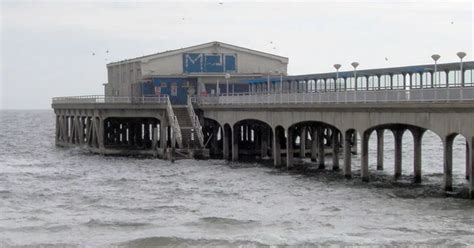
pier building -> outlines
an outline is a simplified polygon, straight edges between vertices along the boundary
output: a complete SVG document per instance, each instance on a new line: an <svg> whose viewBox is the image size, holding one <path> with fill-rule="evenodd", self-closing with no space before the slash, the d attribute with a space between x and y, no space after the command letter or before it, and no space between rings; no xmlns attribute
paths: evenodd
<svg viewBox="0 0 474 248"><path fill-rule="evenodd" d="M286 76L287 58L255 51L218 42L201 45L114 63L108 65L109 80L104 96L55 97L52 105L56 114L56 145L61 146L80 146L100 154L143 154L166 158L216 157L234 161L245 158L271 160L275 167L291 169L305 161L315 163L321 169L329 166L349 178L353 177L352 158L356 152L361 155L360 178L364 181L370 181L371 164L377 170L384 170L384 131L394 134L394 179L401 178L403 133L411 133L414 142L413 181L419 183L422 179L422 136L428 129L439 136L443 144L443 189L452 192L453 139L460 134L466 139L466 158L465 171L470 196L474 198L474 62L467 61L360 70L342 71ZM377 153L373 164L369 162L369 138L373 133L377 138ZM229 79L233 79L234 91L226 85Z"/></svg>

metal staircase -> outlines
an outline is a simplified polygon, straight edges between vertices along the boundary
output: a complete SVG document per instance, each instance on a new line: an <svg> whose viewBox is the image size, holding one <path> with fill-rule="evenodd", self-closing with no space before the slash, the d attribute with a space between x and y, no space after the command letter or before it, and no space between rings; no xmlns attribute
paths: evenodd
<svg viewBox="0 0 474 248"><path fill-rule="evenodd" d="M202 129L202 127L200 123L199 118L196 114L193 107L192 102L190 97L188 97L187 104L187 108L189 116L191 120L194 132L198 139L200 147L203 148L204 148L204 135Z"/></svg>
<svg viewBox="0 0 474 248"><path fill-rule="evenodd" d="M178 120L173 110L173 108L169 99L169 97L167 97L166 100L166 108L168 119L173 131L173 135L179 147L182 148L183 146L183 141L182 136L181 129L179 125Z"/></svg>

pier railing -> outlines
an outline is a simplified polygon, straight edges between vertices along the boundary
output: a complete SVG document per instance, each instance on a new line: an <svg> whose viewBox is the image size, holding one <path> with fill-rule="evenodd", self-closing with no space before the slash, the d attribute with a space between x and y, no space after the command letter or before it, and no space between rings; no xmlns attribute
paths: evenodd
<svg viewBox="0 0 474 248"><path fill-rule="evenodd" d="M202 127L200 123L198 115L197 116L195 112L192 103L192 99L188 97L187 102L187 109L190 116L191 121L193 126L193 128L197 136L201 147L204 147L204 135L202 129Z"/></svg>
<svg viewBox="0 0 474 248"><path fill-rule="evenodd" d="M168 98L167 96L156 96L150 97L146 96L146 97L141 96L139 97L115 96L93 95L87 95L85 96L75 96L59 97L55 97L51 100L53 104L92 104L115 103L131 103L135 104L156 103L160 103L165 104Z"/></svg>
<svg viewBox="0 0 474 248"><path fill-rule="evenodd" d="M217 96L198 97L196 100L201 105L232 104L236 105L243 104L294 104L317 103L338 103L342 104L347 103L373 103L418 102L449 102L474 101L474 87L459 87L457 88L441 88L401 90L355 91L314 92L302 93L260 93L256 94L242 93Z"/></svg>
<svg viewBox="0 0 474 248"><path fill-rule="evenodd" d="M166 108L168 119L169 122L173 131L172 136L173 134L173 137L178 144L181 149L183 147L182 138L181 127L180 129L179 123L175 114L173 110L173 108L168 96L165 97Z"/></svg>

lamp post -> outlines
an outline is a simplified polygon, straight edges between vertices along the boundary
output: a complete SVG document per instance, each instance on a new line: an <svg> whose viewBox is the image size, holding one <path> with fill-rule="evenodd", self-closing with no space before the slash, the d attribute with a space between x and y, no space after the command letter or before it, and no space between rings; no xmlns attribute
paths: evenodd
<svg viewBox="0 0 474 248"><path fill-rule="evenodd" d="M354 85L356 91L357 89L357 68L359 65L359 63L357 62L352 62L351 65L353 66L354 70Z"/></svg>
<svg viewBox="0 0 474 248"><path fill-rule="evenodd" d="M433 78L435 79L434 82L435 86L437 86L439 80L435 80L438 78L437 75L437 62L440 58L441 56L437 54L434 54L430 57L434 60L435 64L434 69L434 74Z"/></svg>
<svg viewBox="0 0 474 248"><path fill-rule="evenodd" d="M459 52L456 54L460 59L460 73L461 87L464 87L464 81L463 64L463 59L466 55L466 53L464 52Z"/></svg>
<svg viewBox="0 0 474 248"><path fill-rule="evenodd" d="M231 77L229 73L227 73L225 74L226 84L226 93L228 97L229 94L229 81L230 77Z"/></svg>
<svg viewBox="0 0 474 248"><path fill-rule="evenodd" d="M335 64L333 65L336 70L336 76L335 87L337 91L338 78L338 74L339 70L341 67L341 65L339 64Z"/></svg>

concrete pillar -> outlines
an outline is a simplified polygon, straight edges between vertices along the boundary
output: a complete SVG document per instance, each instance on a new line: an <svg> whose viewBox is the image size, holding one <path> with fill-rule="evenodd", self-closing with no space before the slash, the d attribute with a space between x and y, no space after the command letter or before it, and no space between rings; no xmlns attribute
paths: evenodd
<svg viewBox="0 0 474 248"><path fill-rule="evenodd" d="M287 169L291 168L293 165L293 127L292 129L291 127L287 129L287 140L286 138L287 145L287 154L286 158L287 162L286 161L287 167Z"/></svg>
<svg viewBox="0 0 474 248"><path fill-rule="evenodd" d="M305 158L306 144L307 136L307 132L306 127L302 127L300 131L300 158Z"/></svg>
<svg viewBox="0 0 474 248"><path fill-rule="evenodd" d="M454 137L453 137L447 136L449 137L445 137L444 142L444 178L443 182L445 191L452 191L452 157L453 149L452 149Z"/></svg>
<svg viewBox="0 0 474 248"><path fill-rule="evenodd" d="M59 122L60 118L59 115L56 114L55 123L55 145L57 146L59 142L60 138L60 125L59 127L60 120Z"/></svg>
<svg viewBox="0 0 474 248"><path fill-rule="evenodd" d="M333 131L332 138L332 157L333 169L334 171L338 171L339 169L339 143L338 134L337 130L334 129Z"/></svg>
<svg viewBox="0 0 474 248"><path fill-rule="evenodd" d="M311 160L312 162L316 162L317 160L317 151L318 153L317 145L318 147L317 138L317 129L313 127L312 129L311 127L312 132L311 137L312 140L311 145Z"/></svg>
<svg viewBox="0 0 474 248"><path fill-rule="evenodd" d="M466 166L465 170L466 176L465 175L466 180L468 180L470 179L469 174L470 176L470 165L471 163L470 158L471 160L470 152L469 143L467 139L469 138L466 138Z"/></svg>
<svg viewBox="0 0 474 248"><path fill-rule="evenodd" d="M394 130L395 148L395 156L394 175L395 179L399 179L397 178L401 177L402 165L402 141L404 129L396 129Z"/></svg>
<svg viewBox="0 0 474 248"><path fill-rule="evenodd" d="M343 141L344 139L344 174L347 179L351 178L351 136L347 131L345 135L344 133Z"/></svg>
<svg viewBox="0 0 474 248"><path fill-rule="evenodd" d="M238 145L240 137L240 128L238 128L234 127L232 130L232 161L237 161L238 159Z"/></svg>
<svg viewBox="0 0 474 248"><path fill-rule="evenodd" d="M421 182L422 162L422 138L424 131L425 130L415 129L417 130L412 130L414 143L414 163L413 161L414 167L414 181L415 183L419 183Z"/></svg>
<svg viewBox="0 0 474 248"><path fill-rule="evenodd" d="M78 117L78 121L79 137L78 136L79 140L79 144L82 145L84 144L84 118L82 117Z"/></svg>
<svg viewBox="0 0 474 248"><path fill-rule="evenodd" d="M318 126L317 129L318 155L318 168L320 169L324 169L325 167L325 158L324 133L324 128L320 126Z"/></svg>
<svg viewBox="0 0 474 248"><path fill-rule="evenodd" d="M160 148L166 148L167 144L167 139L166 141L167 133L166 122L162 121L160 123ZM131 141L133 136L132 132L132 128L130 128L129 135Z"/></svg>
<svg viewBox="0 0 474 248"><path fill-rule="evenodd" d="M274 166L276 167L280 167L281 165L281 154L280 139L279 139L277 130L276 127L273 131L273 154Z"/></svg>
<svg viewBox="0 0 474 248"><path fill-rule="evenodd" d="M470 164L469 175L469 197L472 199L474 199L474 156L474 137L466 137L466 139L470 138L469 151L469 155L470 159L469 160Z"/></svg>
<svg viewBox="0 0 474 248"><path fill-rule="evenodd" d="M363 133L361 143L361 175L362 181L367 182L369 181L369 176L368 157L368 151L370 132L365 132Z"/></svg>
<svg viewBox="0 0 474 248"><path fill-rule="evenodd" d="M378 129L377 131L376 129L377 139L377 170L383 170L384 151L384 129Z"/></svg>
<svg viewBox="0 0 474 248"><path fill-rule="evenodd" d="M151 148L154 153L154 157L158 156L157 155L156 151L158 139L158 128L157 130L156 125L154 125L154 127L152 129L152 143Z"/></svg>
<svg viewBox="0 0 474 248"><path fill-rule="evenodd" d="M99 119L98 124L98 138L99 152L102 154L104 151L105 150L104 145L104 136L105 138L104 131L104 122L103 118L97 118Z"/></svg>

